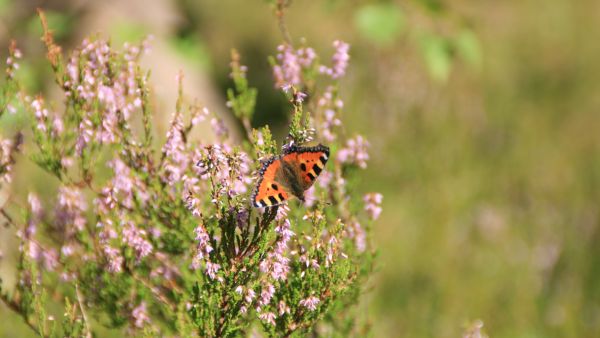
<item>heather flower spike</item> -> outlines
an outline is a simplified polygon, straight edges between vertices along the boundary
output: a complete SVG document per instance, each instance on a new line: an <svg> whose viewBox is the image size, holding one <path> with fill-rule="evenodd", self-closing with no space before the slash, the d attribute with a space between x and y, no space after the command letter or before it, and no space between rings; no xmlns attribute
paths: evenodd
<svg viewBox="0 0 600 338"><path fill-rule="evenodd" d="M273 52L274 89L289 100L290 122L284 142L278 143L268 125L255 130L251 124L259 95L246 76L252 72L235 49L231 54L232 88L227 91L227 104L241 127L244 142L235 142L235 130L229 130L214 109L186 99L181 74L173 74L172 85L179 85L179 95L164 136L155 134L152 79L139 62L149 50L149 39L117 48L100 36L86 38L78 47L64 53L55 41L41 13L48 59L64 99L55 101L37 93L27 93L18 82L20 53L13 42L6 65L6 80L0 87L0 119L6 113L23 114L32 132L0 136L0 184L11 185L16 160L33 163L52 177L51 191L11 196L3 212L20 240L16 289L9 294L0 291L0 300L23 318L28 326L40 336L93 336L99 325L106 325L124 335L224 337L260 332L270 336L302 335L316 328L335 329L344 337L365 330L353 311L344 311L354 304L373 268L370 228L381 212L382 196L374 192L363 196L351 185L362 172L347 168L365 168L369 158L367 140L359 136L348 139L341 133L345 106L336 88L349 63L349 45L337 40L331 65L323 65L317 51L304 41L296 47L289 38ZM46 294L52 289L53 308L63 299L65 320L48 319ZM203 124L215 134L212 143L190 131ZM33 147L20 147L24 135L32 135ZM21 205L29 205L23 217L14 211ZM294 196L304 204L288 201ZM287 10L282 1L277 11Z"/></svg>

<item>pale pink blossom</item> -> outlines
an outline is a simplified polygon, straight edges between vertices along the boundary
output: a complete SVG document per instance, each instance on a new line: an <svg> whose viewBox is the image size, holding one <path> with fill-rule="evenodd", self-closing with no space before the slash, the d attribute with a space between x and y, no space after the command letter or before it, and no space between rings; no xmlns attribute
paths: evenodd
<svg viewBox="0 0 600 338"><path fill-rule="evenodd" d="M333 47L335 48L335 52L332 58L332 67L321 66L319 70L321 73L329 75L332 79L337 79L345 75L346 69L348 65L350 57L349 52L349 44L339 40L335 40L333 43Z"/></svg>
<svg viewBox="0 0 600 338"><path fill-rule="evenodd" d="M382 211L381 205L383 197L381 193L369 193L362 198L365 203L365 210L369 216L370 219L375 220L378 218Z"/></svg>
<svg viewBox="0 0 600 338"><path fill-rule="evenodd" d="M147 256L153 251L153 246L149 241L145 239L146 235L146 230L138 229L133 223L129 222L124 226L122 231L123 239L123 243L124 243L134 249L138 261Z"/></svg>
<svg viewBox="0 0 600 338"><path fill-rule="evenodd" d="M314 296L311 296L307 298L300 301L299 304L299 305L303 306L308 309L308 310L313 311L317 308L317 306L320 302L319 298L318 298Z"/></svg>
<svg viewBox="0 0 600 338"><path fill-rule="evenodd" d="M276 315L274 313L270 312L264 312L266 313L261 313L259 316L260 320L267 324L272 325L274 326L275 324Z"/></svg>
<svg viewBox="0 0 600 338"><path fill-rule="evenodd" d="M367 167L366 163L369 158L369 155L367 151L369 144L367 140L359 135L354 138L347 140L345 147L339 150L337 156L338 162L343 163L353 164L363 169Z"/></svg>
<svg viewBox="0 0 600 338"><path fill-rule="evenodd" d="M146 324L150 323L150 318L147 312L147 307L145 302L141 302L139 305L132 310L132 317L134 326L138 328L143 328Z"/></svg>

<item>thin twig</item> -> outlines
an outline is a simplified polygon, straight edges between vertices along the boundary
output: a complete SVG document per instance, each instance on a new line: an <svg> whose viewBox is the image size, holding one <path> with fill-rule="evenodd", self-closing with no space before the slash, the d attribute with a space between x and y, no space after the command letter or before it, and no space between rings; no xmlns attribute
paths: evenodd
<svg viewBox="0 0 600 338"><path fill-rule="evenodd" d="M281 32L283 38L286 43L291 46L292 44L292 40L286 25L285 22L284 14L284 10L288 7L291 1L289 0L277 0L277 7L276 14L278 21L279 28Z"/></svg>
<svg viewBox="0 0 600 338"><path fill-rule="evenodd" d="M5 208L0 208L0 214L5 217L7 221L7 225L13 225L15 224L12 218L4 209Z"/></svg>
<svg viewBox="0 0 600 338"><path fill-rule="evenodd" d="M177 306L171 302L158 290L152 285L150 283L131 271L130 271L133 278L138 281L140 282L154 294L161 302L169 307L174 312L178 311L177 310Z"/></svg>
<svg viewBox="0 0 600 338"><path fill-rule="evenodd" d="M91 338L92 336L87 317L83 304L84 303L83 299L83 295L81 293L77 282L75 285L75 289L77 298L79 305L80 311L81 311L85 326L86 330L85 338Z"/></svg>

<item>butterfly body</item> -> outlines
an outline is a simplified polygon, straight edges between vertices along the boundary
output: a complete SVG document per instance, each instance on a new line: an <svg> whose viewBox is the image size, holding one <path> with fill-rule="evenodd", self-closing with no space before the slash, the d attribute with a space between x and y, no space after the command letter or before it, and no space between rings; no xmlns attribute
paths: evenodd
<svg viewBox="0 0 600 338"><path fill-rule="evenodd" d="M259 173L259 178L258 183L252 197L252 204L256 207L269 207L281 204L292 196L294 196L304 202L304 192L310 188L320 173L322 172L329 157L329 148L320 144L318 146L310 147L290 146L282 155L271 158L264 163Z"/></svg>

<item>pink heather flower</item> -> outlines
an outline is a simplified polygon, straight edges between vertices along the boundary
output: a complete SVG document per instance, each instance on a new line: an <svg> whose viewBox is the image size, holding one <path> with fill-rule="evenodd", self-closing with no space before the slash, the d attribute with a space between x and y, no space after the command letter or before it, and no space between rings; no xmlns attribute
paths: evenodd
<svg viewBox="0 0 600 338"><path fill-rule="evenodd" d="M159 239L160 238L162 233L160 229L157 227L151 227L149 230L150 235L155 239Z"/></svg>
<svg viewBox="0 0 600 338"><path fill-rule="evenodd" d="M119 158L115 158L108 163L108 167L113 168L114 175L111 181L111 186L106 187L106 193L111 195L109 196L116 201L120 201L125 207L129 208L133 207L134 191L141 202L145 203L149 197L147 196L144 183L138 178L134 176L130 168Z"/></svg>
<svg viewBox="0 0 600 338"><path fill-rule="evenodd" d="M210 113L207 107L205 107L201 110L196 109L193 113L191 122L194 126L206 120Z"/></svg>
<svg viewBox="0 0 600 338"><path fill-rule="evenodd" d="M54 271L58 265L58 255L55 249L51 248L50 249L46 249L42 247L37 243L28 239L26 242L26 254L31 260L36 262L40 264L45 270L50 271ZM23 247L20 248L22 251Z"/></svg>
<svg viewBox="0 0 600 338"><path fill-rule="evenodd" d="M318 269L320 266L317 260L308 258L307 254L306 254L299 256L299 260L302 264L303 262L307 268L310 267L311 267L314 269Z"/></svg>
<svg viewBox="0 0 600 338"><path fill-rule="evenodd" d="M261 272L265 273L269 273L271 277L275 280L285 280L290 269L289 264L289 259L282 254L277 251L281 251L283 245L277 244L277 247L276 252L270 252L267 257L259 265Z"/></svg>
<svg viewBox="0 0 600 338"><path fill-rule="evenodd" d="M141 302L138 306L134 308L131 315L132 315L133 322L135 327L139 328L143 328L145 324L150 323L150 317L148 316L146 304L145 302Z"/></svg>
<svg viewBox="0 0 600 338"><path fill-rule="evenodd" d="M42 254L41 258L44 268L48 271L54 271L58 265L58 255L55 249L49 248L51 249L46 249L42 251Z"/></svg>
<svg viewBox="0 0 600 338"><path fill-rule="evenodd" d="M0 168L3 168L3 172L0 172L0 180L9 184L12 180L11 176L12 170L12 154L14 149L13 145L13 141L9 139L5 139L0 141Z"/></svg>
<svg viewBox="0 0 600 338"><path fill-rule="evenodd" d="M248 290L247 288L246 297L245 295L244 299L248 304L252 303L252 302L255 297L255 291L253 289L249 288Z"/></svg>
<svg viewBox="0 0 600 338"><path fill-rule="evenodd" d="M274 313L270 312L260 313L259 318L260 320L267 324L275 326L275 322L276 316Z"/></svg>
<svg viewBox="0 0 600 338"><path fill-rule="evenodd" d="M190 210L193 216L199 217L201 214L200 208L202 203L201 199L198 197L199 191L198 184L199 180L196 176L191 178L186 175L184 178L184 187L183 191L188 193L185 199L187 208Z"/></svg>
<svg viewBox="0 0 600 338"><path fill-rule="evenodd" d="M43 99L39 98L35 98L31 103L31 107L33 108L35 117L37 122L37 129L43 132L47 132L47 126L46 126L49 114L48 110L47 109L43 107Z"/></svg>
<svg viewBox="0 0 600 338"><path fill-rule="evenodd" d="M154 40L154 35L150 34L142 41L142 51L144 54L148 54L151 51L152 47L152 43Z"/></svg>
<svg viewBox="0 0 600 338"><path fill-rule="evenodd" d="M75 187L70 187L64 186L59 188L58 197L59 205L64 208L70 210L79 210L84 211L87 209L87 205L83 196L80 190Z"/></svg>
<svg viewBox="0 0 600 338"><path fill-rule="evenodd" d="M300 301L299 304L299 305L303 306L309 310L312 311L314 311L317 307L320 301L319 298L318 298L314 296L311 296L307 298Z"/></svg>
<svg viewBox="0 0 600 338"><path fill-rule="evenodd" d="M289 45L281 45L277 47L278 53L276 57L278 64L273 67L276 85L278 88L288 84L291 85L299 85L301 82L301 65L294 49Z"/></svg>
<svg viewBox="0 0 600 338"><path fill-rule="evenodd" d="M333 41L333 45L336 49L336 51L332 58L333 64L333 69L332 78L336 79L344 75L350 58L349 53L348 55L349 49L349 44L339 40Z"/></svg>
<svg viewBox="0 0 600 338"><path fill-rule="evenodd" d="M343 164L345 163L352 164L356 165L363 169L367 167L366 161L370 158L367 151L370 143L361 136L359 135L352 139L347 140L345 147L339 150L337 157L337 161Z"/></svg>
<svg viewBox="0 0 600 338"><path fill-rule="evenodd" d="M124 260L122 256L120 254L119 250L112 247L106 244L103 248L104 253L108 262L108 268L109 272L114 273L120 273L122 270L123 260Z"/></svg>
<svg viewBox="0 0 600 338"><path fill-rule="evenodd" d="M209 279L214 279L216 278L216 274L220 268L220 265L216 263L213 263L209 261L207 261L206 264L206 274L211 278Z"/></svg>
<svg viewBox="0 0 600 338"><path fill-rule="evenodd" d="M68 257L72 255L74 251L74 250L72 246L67 244L68 245L63 245L61 248L61 253L64 257Z"/></svg>
<svg viewBox="0 0 600 338"><path fill-rule="evenodd" d="M290 268L289 265L289 258L286 257L286 253L288 248L288 241L295 235L293 231L290 230L291 226L290 222L287 218L282 219L286 215L289 208L285 207L281 207L278 211L276 218L278 224L275 228L275 232L279 234L277 241L276 241L274 250L268 253L266 258L261 261L259 265L261 272L265 273L269 273L272 278L276 280L282 280L286 279Z"/></svg>
<svg viewBox="0 0 600 338"><path fill-rule="evenodd" d="M30 192L28 195L28 201L32 215L37 218L42 218L43 214L43 209L40 201L36 194Z"/></svg>
<svg viewBox="0 0 600 338"><path fill-rule="evenodd" d="M363 200L365 203L365 210L369 216L370 219L375 220L377 219L382 211L381 205L383 197L381 193L371 193L364 195Z"/></svg>
<svg viewBox="0 0 600 338"><path fill-rule="evenodd" d="M74 162L73 158L69 157L63 157L61 160L61 164L64 168L68 168L72 166L74 163Z"/></svg>
<svg viewBox="0 0 600 338"><path fill-rule="evenodd" d="M278 313L280 317L286 313L290 314L290 309L282 299L278 304Z"/></svg>
<svg viewBox="0 0 600 338"><path fill-rule="evenodd" d="M273 285L269 283L265 286L263 286L260 299L258 303L261 306L265 306L269 304L275 292L275 289Z"/></svg>
<svg viewBox="0 0 600 338"><path fill-rule="evenodd" d="M194 271L200 268L201 264L205 257L207 258L213 249L210 243L210 238L204 227L202 225L198 225L194 231L195 233L195 238L198 243L196 255L193 258L191 267Z"/></svg>
<svg viewBox="0 0 600 338"><path fill-rule="evenodd" d="M308 95L305 93L300 91L298 92L297 92L294 98L294 100L296 103L297 104L301 104L305 99Z"/></svg>
<svg viewBox="0 0 600 338"><path fill-rule="evenodd" d="M284 84L286 85L281 86L282 92L283 90L286 94L292 89L292 85L288 84Z"/></svg>
<svg viewBox="0 0 600 338"><path fill-rule="evenodd" d="M236 223L237 227L241 229L245 229L247 227L248 223L249 213L247 209L240 209L236 214Z"/></svg>
<svg viewBox="0 0 600 338"><path fill-rule="evenodd" d="M318 182L320 187L323 188L327 188L332 180L334 176L330 171L324 170L319 176Z"/></svg>
<svg viewBox="0 0 600 338"><path fill-rule="evenodd" d="M17 49L15 44L14 43L10 46L9 51L9 57L7 57L6 62L6 73L8 78L10 79L14 78L15 72L15 71L19 69L19 64L15 61L22 57L21 50Z"/></svg>
<svg viewBox="0 0 600 338"><path fill-rule="evenodd" d="M315 190L315 186L313 185L307 190L306 190L304 194L305 202L304 204L308 207L312 207L315 203L316 201Z"/></svg>
<svg viewBox="0 0 600 338"><path fill-rule="evenodd" d="M338 127L342 124L340 120L336 117L336 112L343 107L343 102L339 99L334 99L334 87L330 86L326 90L324 94L319 98L317 102L318 106L324 109L323 117L320 124L319 129L322 137L328 142L332 142L336 139L336 135L334 129Z"/></svg>
<svg viewBox="0 0 600 338"><path fill-rule="evenodd" d="M113 63L108 64L112 53L107 42L101 39L92 41L85 39L80 47L72 54L66 67L68 77L64 85L68 87L66 93L67 97L73 97L83 101L87 107L95 107L100 115L99 123L94 123L90 121L97 121L94 110L85 114L79 128L79 137L76 144L76 150L79 155L92 138L99 143L104 144L119 142L120 130L129 128L128 121L131 112L141 105L141 91L137 89L136 78L139 74L133 58L137 58L139 47L132 47L126 51L125 57L127 61L117 66ZM109 75L112 81L105 81Z"/></svg>
<svg viewBox="0 0 600 338"><path fill-rule="evenodd" d="M211 121L211 126L215 135L219 138L226 138L228 134L228 130L223 121L223 120L216 118L212 118Z"/></svg>
<svg viewBox="0 0 600 338"><path fill-rule="evenodd" d="M78 136L75 147L76 153L81 156L85 147L90 143L95 133L93 124L92 123L88 116L84 116L83 120L79 124Z"/></svg>
<svg viewBox="0 0 600 338"><path fill-rule="evenodd" d="M364 252L366 249L366 233L365 231L360 224L356 221L352 221L347 229L349 234L349 238L354 238L355 244L359 252Z"/></svg>
<svg viewBox="0 0 600 338"><path fill-rule="evenodd" d="M136 254L136 258L138 261L150 254L152 252L153 248L152 244L145 239L146 231L138 229L133 223L130 223L124 227L122 231L123 237L123 242L135 250Z"/></svg>
<svg viewBox="0 0 600 338"><path fill-rule="evenodd" d="M64 130L64 125L62 120L59 116L55 116L52 123L52 137L56 137L60 135Z"/></svg>
<svg viewBox="0 0 600 338"><path fill-rule="evenodd" d="M79 56L77 53L73 53L66 67L69 78L67 84L68 85L79 83L79 65L78 67L79 60Z"/></svg>
<svg viewBox="0 0 600 338"><path fill-rule="evenodd" d="M287 243L290 239L291 237L295 235L295 234L291 229L291 224L289 220L290 219L284 219L280 224L275 227L275 232L279 234L280 236L280 241L279 241L283 246L287 248Z"/></svg>
<svg viewBox="0 0 600 338"><path fill-rule="evenodd" d="M325 264L326 267L330 267L333 264L334 260L334 254L336 251L338 247L338 239L334 236L332 235L328 240L326 253Z"/></svg>
<svg viewBox="0 0 600 338"><path fill-rule="evenodd" d="M307 68L309 68L313 63L317 56L317 55L313 48L309 47L304 47L306 48L302 48L298 49L296 53L298 58L298 62L300 63L302 67Z"/></svg>
<svg viewBox="0 0 600 338"><path fill-rule="evenodd" d="M63 226L70 232L71 225L78 231L82 231L86 224L86 220L84 213L87 209L87 204L83 195L78 188L74 187L63 186L59 188L58 195L58 204L55 211L57 223Z"/></svg>
<svg viewBox="0 0 600 338"><path fill-rule="evenodd" d="M30 259L34 261L38 261L40 259L41 253L41 249L38 245L38 244L32 241L27 241L27 248L26 246L27 251L27 255Z"/></svg>
<svg viewBox="0 0 600 338"><path fill-rule="evenodd" d="M333 46L336 50L332 58L332 69L322 65L319 69L321 73L329 75L332 79L337 79L345 75L346 69L348 65L350 57L349 53L349 44L339 40L335 40L333 43Z"/></svg>
<svg viewBox="0 0 600 338"><path fill-rule="evenodd" d="M199 159L194 169L199 176L204 180L210 177L218 182L218 190L214 191L214 199L217 201L219 196L226 195L233 197L245 193L250 185L253 181L250 168L252 163L251 159L246 153L233 150L228 144L216 144L209 147L205 147L202 154L195 155Z"/></svg>
<svg viewBox="0 0 600 338"><path fill-rule="evenodd" d="M341 126L341 122L336 116L335 110L330 109L326 109L324 115L324 120L321 127L323 136L328 142L332 142L335 140L336 136L332 129Z"/></svg>
<svg viewBox="0 0 600 338"><path fill-rule="evenodd" d="M181 180L182 176L188 165L189 160L189 156L186 152L186 145L183 136L183 129L184 127L181 114L176 113L171 123L171 127L167 133L167 140L163 148L163 152L166 156L167 160L165 166L165 176L163 180L170 185L172 185Z"/></svg>

